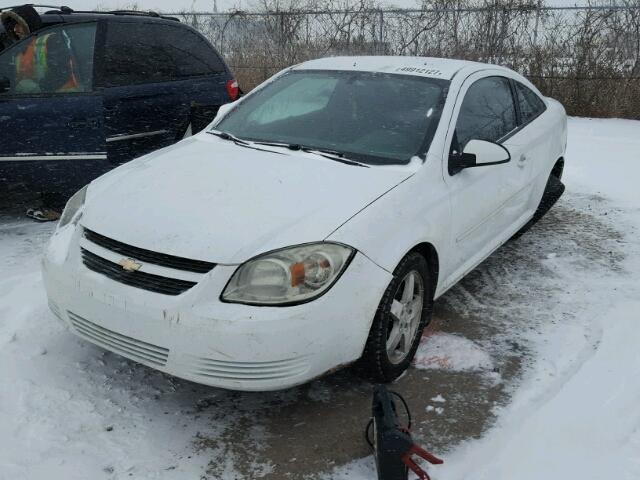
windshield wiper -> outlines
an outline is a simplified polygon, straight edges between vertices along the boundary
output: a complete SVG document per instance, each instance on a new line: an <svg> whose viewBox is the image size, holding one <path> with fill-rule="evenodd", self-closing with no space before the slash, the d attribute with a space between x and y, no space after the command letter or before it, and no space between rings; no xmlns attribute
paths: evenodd
<svg viewBox="0 0 640 480"><path fill-rule="evenodd" d="M232 141L237 144L241 145L250 146L251 144L250 143L231 134L227 132L215 130L208 130L207 133L217 136L225 140L229 140Z"/></svg>
<svg viewBox="0 0 640 480"><path fill-rule="evenodd" d="M237 137L227 132L215 130L208 130L207 133L217 136L222 139L232 141L237 145L264 151L271 151L256 148L256 145L284 148L295 151L301 151L322 156L329 159L350 165L368 168L370 166L351 159L347 158L344 153L336 150L326 149L311 147L299 144L262 141L248 141Z"/></svg>
<svg viewBox="0 0 640 480"><path fill-rule="evenodd" d="M257 142L250 142L246 140L237 137L227 132L215 130L208 130L207 133L214 135L225 140L231 141L235 144L243 147L276 154L282 154L282 153L260 148L255 146Z"/></svg>
<svg viewBox="0 0 640 480"><path fill-rule="evenodd" d="M311 147L299 144L295 144L272 142L268 142L256 141L255 144L267 146L280 147L295 151L301 151L322 156L329 159L350 165L368 168L370 166L351 159L347 158L343 152L334 150Z"/></svg>

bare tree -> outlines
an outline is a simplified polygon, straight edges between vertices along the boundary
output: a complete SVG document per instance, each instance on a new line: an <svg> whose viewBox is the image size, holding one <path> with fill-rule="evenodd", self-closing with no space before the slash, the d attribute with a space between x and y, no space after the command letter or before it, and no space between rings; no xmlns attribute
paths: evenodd
<svg viewBox="0 0 640 480"><path fill-rule="evenodd" d="M181 19L203 32L218 48L235 71L244 89L248 90L282 68L309 59L332 55L415 55L470 59L509 66L527 76L545 93L560 99L571 114L640 118L640 0L618 0L615 4L592 1L583 9L560 9L547 7L542 0L423 0L419 8L411 10L383 9L378 0L258 0L251 12L235 11L219 14L198 15L182 11Z"/></svg>

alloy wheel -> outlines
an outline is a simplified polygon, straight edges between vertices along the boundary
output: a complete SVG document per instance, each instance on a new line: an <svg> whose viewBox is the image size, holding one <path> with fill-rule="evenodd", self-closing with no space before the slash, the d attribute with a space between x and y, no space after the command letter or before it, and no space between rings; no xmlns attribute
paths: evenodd
<svg viewBox="0 0 640 480"><path fill-rule="evenodd" d="M390 320L388 324L386 348L389 361L394 364L401 363L409 354L422 317L424 301L424 285L421 275L415 270L411 270L399 284L390 307Z"/></svg>

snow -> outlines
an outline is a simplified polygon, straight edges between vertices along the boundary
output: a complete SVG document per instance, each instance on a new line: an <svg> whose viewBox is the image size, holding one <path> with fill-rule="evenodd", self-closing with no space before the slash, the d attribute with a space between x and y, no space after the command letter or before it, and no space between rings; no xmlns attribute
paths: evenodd
<svg viewBox="0 0 640 480"><path fill-rule="evenodd" d="M480 370L493 370L493 362L489 353L472 341L457 335L437 332L432 334L424 335L413 362L414 367L421 369L440 369L456 371Z"/></svg>
<svg viewBox="0 0 640 480"><path fill-rule="evenodd" d="M570 122L571 130L569 134L566 173L572 185L579 187L581 191L600 194L628 207L635 208L640 207L640 191L638 184L640 169L640 133L637 121L614 119L602 120L586 118L572 118Z"/></svg>
<svg viewBox="0 0 640 480"><path fill-rule="evenodd" d="M640 350L638 346L638 314L640 301L627 301L600 312L593 320L592 341L573 359L563 358L564 368L557 372L541 362L534 371L534 382L543 384L536 388L530 384L525 386L506 410L498 428L480 442L469 444L451 457L451 465L443 478L458 479L517 479L522 480L546 478L615 479L640 479L640 399ZM544 357L556 357L563 345L553 341Z"/></svg>
<svg viewBox="0 0 640 480"><path fill-rule="evenodd" d="M472 372L491 377L507 340L527 346L524 373L511 387L514 393L507 404L495 406L496 420L480 439L469 439L437 454L445 458L445 465L428 468L434 480L487 479L491 480L640 478L640 274L640 245L637 234L640 223L640 121L570 118L569 144L565 172L566 193L561 202L571 206L570 213L594 220L591 229L575 233L571 223L557 226L570 232L529 254L539 254L542 271L525 269L519 278L525 290L531 274L545 284L528 299L532 314L527 324L502 322L490 338L438 331L427 334L419 349L414 366L427 376L442 371L458 374ZM260 477L282 466L249 458L254 475L241 474L239 452L263 452L274 440L255 416L275 404L286 406L301 401L300 390L267 395L236 395L177 380L103 351L70 335L48 310L40 276L40 254L54 226L3 217L0 226L0 479L24 480L122 479L126 478L166 480L200 478L227 480ZM371 455L340 466L328 465L323 474L326 479L369 480L377 476ZM488 316L497 308L508 318L522 315L507 297L493 296L489 300L505 302L488 307L462 287L448 301L469 297L463 308ZM426 389L425 405L431 422L447 422L457 403L455 395ZM330 384L316 381L302 394L320 404L330 403L335 394ZM608 237L604 245L594 245L595 231L604 234ZM599 256L583 257L573 251L597 249ZM312 412L295 426L313 425ZM498 279L486 288L507 287ZM237 436L237 425L250 425ZM291 462L308 461L299 454Z"/></svg>
<svg viewBox="0 0 640 480"><path fill-rule="evenodd" d="M434 412L438 415L440 415L444 413L444 407L434 407L433 405L429 405L426 407L426 411L429 412Z"/></svg>

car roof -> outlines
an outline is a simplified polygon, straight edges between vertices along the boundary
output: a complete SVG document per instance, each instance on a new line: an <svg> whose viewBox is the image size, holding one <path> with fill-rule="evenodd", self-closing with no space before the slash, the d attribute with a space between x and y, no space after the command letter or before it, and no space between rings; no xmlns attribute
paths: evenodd
<svg viewBox="0 0 640 480"><path fill-rule="evenodd" d="M57 9L45 9L38 5L34 5L38 10L43 26L49 26L61 23L73 23L99 20L112 21L138 22L142 23L155 22L175 24L180 23L179 19L174 17L164 16L154 12L122 10L106 11L77 11L64 6ZM1 7L0 11L8 10L13 7ZM0 24L0 32L5 30Z"/></svg>
<svg viewBox="0 0 640 480"><path fill-rule="evenodd" d="M194 30L193 28L180 22L177 18L159 15L153 12L123 11L107 11L103 12L85 11L74 11L62 6L60 10L55 10L39 11L42 27L48 27L60 24L96 21L139 23L147 23L151 22L156 23L168 24ZM0 22L0 35L4 35L5 31L4 27ZM7 10L12 7L1 7L0 11Z"/></svg>
<svg viewBox="0 0 640 480"><path fill-rule="evenodd" d="M464 68L470 71L492 68L507 70L506 68L488 64L463 60L429 57L395 56L341 56L339 57L331 57L308 61L295 66L295 70L340 70L363 71L411 75L451 80L457 72Z"/></svg>

